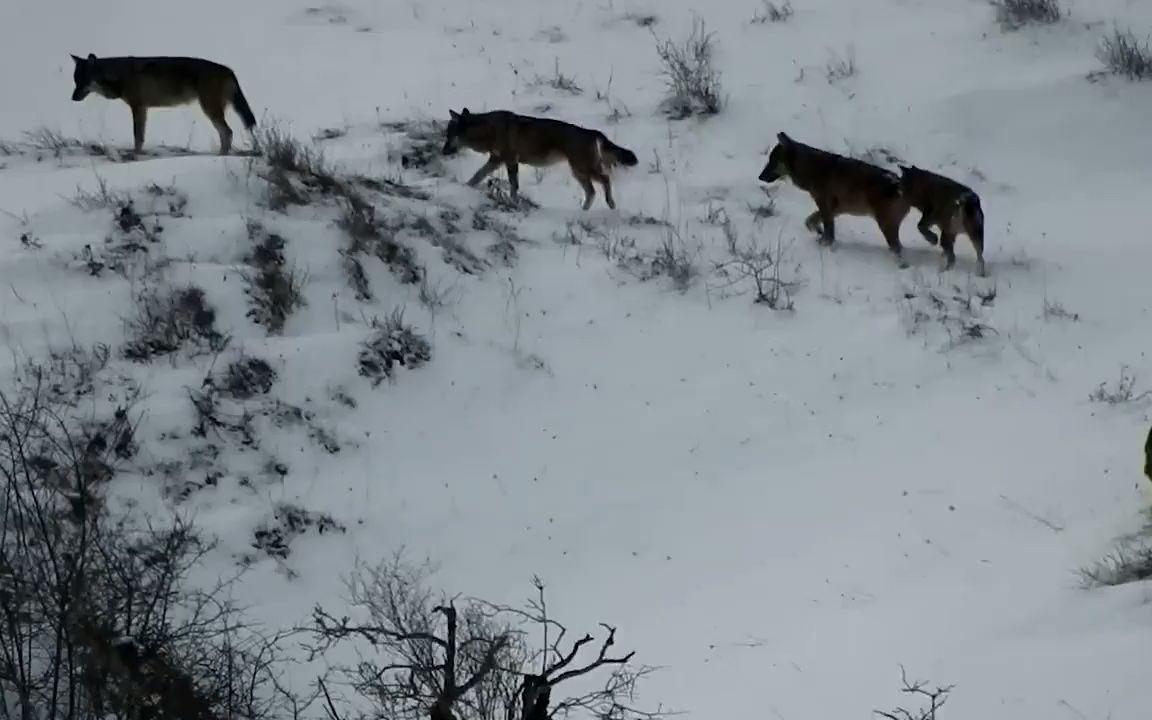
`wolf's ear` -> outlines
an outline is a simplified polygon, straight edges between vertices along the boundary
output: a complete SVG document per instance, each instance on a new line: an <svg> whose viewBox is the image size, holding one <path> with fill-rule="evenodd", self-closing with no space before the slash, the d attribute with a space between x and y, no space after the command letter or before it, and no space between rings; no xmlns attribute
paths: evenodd
<svg viewBox="0 0 1152 720"><path fill-rule="evenodd" d="M451 119L458 119L460 118L460 114L455 111L450 109L449 111Z"/></svg>
<svg viewBox="0 0 1152 720"><path fill-rule="evenodd" d="M76 65L83 63L83 59L79 57L74 54L70 54L70 56L73 60Z"/></svg>
<svg viewBox="0 0 1152 720"><path fill-rule="evenodd" d="M97 60L97 58L94 53L90 53L88 56L88 61L93 61Z"/></svg>
<svg viewBox="0 0 1152 720"><path fill-rule="evenodd" d="M777 138L779 142L786 145L791 143L792 139L785 133L781 131L778 133Z"/></svg>
<svg viewBox="0 0 1152 720"><path fill-rule="evenodd" d="M462 111L462 116L466 117L470 115L470 110L466 107L464 107Z"/></svg>

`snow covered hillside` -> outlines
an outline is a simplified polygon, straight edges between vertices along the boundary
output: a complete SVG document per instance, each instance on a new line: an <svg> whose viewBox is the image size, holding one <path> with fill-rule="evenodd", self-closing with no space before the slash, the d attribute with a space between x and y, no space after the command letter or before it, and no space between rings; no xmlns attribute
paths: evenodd
<svg viewBox="0 0 1152 720"><path fill-rule="evenodd" d="M678 0L486 0L194 3L36 0L0 11L0 291L6 398L27 394L30 363L68 378L55 396L76 423L126 409L133 436L107 481L109 511L159 526L184 517L213 542L189 577L206 588L244 571L228 592L270 631L310 622L317 602L336 618L347 613L348 574L398 553L437 564L430 590L518 606L546 583L550 613L578 636L616 626L615 648L659 669L642 679L634 703L700 717L869 718L874 709L917 708L922 698L901 692L901 674L952 689L937 719L1136 720L1152 708L1152 613L1148 582L1086 588L1082 575L1141 525L1152 495L1139 455L1152 409L1152 249L1144 216L1152 167L1152 84L1104 73L1097 46L1117 28L1152 32L1152 8L1130 0L1074 0L1060 20L1004 30L982 0L794 0L776 17L762 0L701 4ZM756 180L780 130L805 143L883 164L914 163L960 180L980 193L987 219L988 277L977 277L971 244L959 238L956 267L946 273L908 215L901 233L911 267L898 270L872 220L840 217L836 247L821 248L802 224L813 202L788 182L768 188ZM128 107L96 97L72 103L72 54L202 56L233 67L275 157L216 157L216 133L196 105L150 113L145 158L125 162L133 137ZM546 115L600 130L641 160L613 175L617 208L580 211L581 190L564 166L520 172L523 203L510 202L503 169L477 189L464 184L485 157L438 155L450 108ZM703 21L726 103L712 116L667 117L659 43L681 42ZM284 683L306 693L327 663L354 657L343 643L327 658L285 667ZM365 708L365 698L333 679L331 690L342 719ZM9 465L17 412L0 411ZM303 716L338 714L319 700ZM251 142L230 112L238 148Z"/></svg>

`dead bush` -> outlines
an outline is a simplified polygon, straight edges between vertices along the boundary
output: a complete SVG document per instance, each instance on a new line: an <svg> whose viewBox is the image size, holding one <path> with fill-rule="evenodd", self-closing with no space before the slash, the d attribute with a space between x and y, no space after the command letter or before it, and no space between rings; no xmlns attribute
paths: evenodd
<svg viewBox="0 0 1152 720"><path fill-rule="evenodd" d="M1129 29L1122 30L1116 27L1112 33L1102 38L1097 48L1096 55L1109 73L1120 76L1132 81L1146 80L1152 77L1152 50L1147 39L1141 40Z"/></svg>
<svg viewBox="0 0 1152 720"><path fill-rule="evenodd" d="M225 348L229 339L216 328L216 311L207 300L203 289L194 286L172 287L147 287L135 296L135 314L124 322L129 339L121 352L126 359L143 362L187 348L194 352L219 352Z"/></svg>
<svg viewBox="0 0 1152 720"><path fill-rule="evenodd" d="M285 238L279 234L268 231L261 223L249 220L247 224L247 236L253 247L244 259L253 269L241 273L246 285L245 293L249 296L251 307L247 315L274 336L282 333L287 319L294 311L306 305L303 290L306 280L306 274L288 265L284 255Z"/></svg>
<svg viewBox="0 0 1152 720"><path fill-rule="evenodd" d="M697 19L693 23L690 33L684 40L678 43L670 39L661 40L657 39L656 48L666 83L666 95L661 107L665 114L672 119L683 119L693 116L711 116L720 113L725 104L719 70L715 66L714 54L716 49L714 34L706 31L704 22Z"/></svg>
<svg viewBox="0 0 1152 720"><path fill-rule="evenodd" d="M374 386L393 377L396 364L413 369L420 367L431 359L431 346L427 339L404 321L402 308L397 308L383 321L374 319L372 325L373 331L367 340L363 343L358 360L360 375L369 378Z"/></svg>
<svg viewBox="0 0 1152 720"><path fill-rule="evenodd" d="M346 272L353 287L365 300L372 297L362 266L347 259L365 255L374 256L385 263L402 284L418 284L423 276L423 269L419 263L413 250L398 239L397 234L403 226L392 225L384 218L378 216L376 206L359 192L347 187L342 197L342 211L336 223L345 233L349 242L344 252Z"/></svg>
<svg viewBox="0 0 1152 720"><path fill-rule="evenodd" d="M1002 30L1007 31L1014 31L1028 25L1041 24L1053 24L1062 19L1064 13L1058 0L991 0L994 8L996 20Z"/></svg>

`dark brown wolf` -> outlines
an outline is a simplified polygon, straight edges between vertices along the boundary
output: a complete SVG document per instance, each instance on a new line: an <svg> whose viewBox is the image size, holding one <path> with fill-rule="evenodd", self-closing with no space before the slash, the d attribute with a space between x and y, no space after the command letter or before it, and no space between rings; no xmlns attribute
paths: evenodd
<svg viewBox="0 0 1152 720"><path fill-rule="evenodd" d="M475 186L502 165L506 170L513 198L519 197L518 167L521 163L541 168L566 160L573 175L585 192L583 210L589 209L595 196L594 180L603 187L606 203L611 208L616 208L609 173L614 165L635 166L639 162L633 152L612 142L601 132L554 119L520 115L509 111L501 110L473 114L466 107L459 113L450 110L450 119L442 152L446 155L455 154L461 147L489 155L488 161L466 182L470 186Z"/></svg>
<svg viewBox="0 0 1152 720"><path fill-rule="evenodd" d="M250 132L255 126L256 120L233 71L228 67L205 59L190 57L140 57L128 56L99 58L90 53L86 59L71 55L74 62L74 89L71 100L80 102L93 92L108 99L124 101L131 110L133 118L134 150L140 154L144 141L148 108L180 106L196 100L219 134L221 156L230 153L233 134L225 119L225 110L230 104Z"/></svg>
<svg viewBox="0 0 1152 720"><path fill-rule="evenodd" d="M821 235L822 242L831 245L835 240L835 219L838 215L869 216L874 218L900 267L906 267L898 230L910 207L902 192L899 177L893 173L864 161L839 155L798 142L782 132L777 135L778 143L771 151L767 162L759 177L760 182L771 183L786 177L811 196L817 208L805 221L807 228Z"/></svg>
<svg viewBox="0 0 1152 720"><path fill-rule="evenodd" d="M944 176L913 166L901 166L901 184L904 193L911 205L920 211L922 215L917 227L927 242L933 245L939 243L943 251L943 269L950 269L955 263L955 239L960 232L964 232L970 239L977 257L977 270L980 275L986 275L984 256L984 217L979 196L969 187ZM941 231L939 237L931 230L934 225Z"/></svg>

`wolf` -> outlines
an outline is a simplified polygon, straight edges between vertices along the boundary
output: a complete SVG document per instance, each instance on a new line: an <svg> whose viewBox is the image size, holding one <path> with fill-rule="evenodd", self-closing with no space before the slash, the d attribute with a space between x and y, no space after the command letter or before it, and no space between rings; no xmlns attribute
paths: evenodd
<svg viewBox="0 0 1152 720"><path fill-rule="evenodd" d="M1149 481L1152 481L1152 429L1150 429L1146 439L1144 450L1145 452L1145 457L1144 472Z"/></svg>
<svg viewBox="0 0 1152 720"><path fill-rule="evenodd" d="M601 131L582 127L555 119L521 115L503 110L472 114L466 106L460 113L451 109L442 154L451 155L464 148L489 155L487 162L466 182L472 188L501 166L505 167L511 188L512 198L519 197L518 167L521 163L542 168L565 160L586 195L581 209L589 210L596 194L592 180L602 185L608 208L616 209L609 176L612 167L619 165L630 167L638 164L637 156L633 152L610 141Z"/></svg>
<svg viewBox="0 0 1152 720"><path fill-rule="evenodd" d="M965 233L974 247L977 258L977 273L982 276L987 273L983 255L984 245L984 217L979 196L969 187L949 178L915 166L900 165L902 188L911 205L922 213L917 227L927 242L933 245L939 243L943 252L942 270L950 269L955 263L954 247L956 236L961 232ZM931 229L933 225L940 229L939 238Z"/></svg>
<svg viewBox="0 0 1152 720"><path fill-rule="evenodd" d="M777 134L778 143L771 151L767 162L757 179L769 184L786 177L811 196L817 208L804 222L807 228L820 234L823 244L831 245L835 240L834 220L838 215L869 216L874 218L900 268L906 267L898 229L911 208L901 189L899 177L887 170L863 161L839 155L795 141L784 132Z"/></svg>
<svg viewBox="0 0 1152 720"><path fill-rule="evenodd" d="M92 92L109 99L124 101L132 111L135 153L139 154L143 147L148 109L154 107L171 107L186 104L196 100L219 134L220 146L219 155L230 153L233 134L225 119L225 109L230 104L250 133L255 126L256 120L233 71L228 67L205 59L192 57L144 57L128 56L97 58L93 53L84 58L71 55L74 62L74 89L71 100L81 102Z"/></svg>

